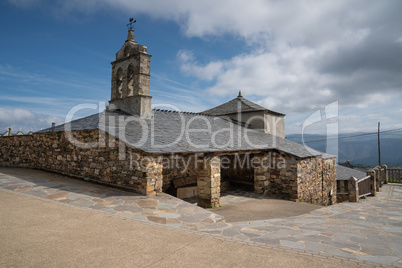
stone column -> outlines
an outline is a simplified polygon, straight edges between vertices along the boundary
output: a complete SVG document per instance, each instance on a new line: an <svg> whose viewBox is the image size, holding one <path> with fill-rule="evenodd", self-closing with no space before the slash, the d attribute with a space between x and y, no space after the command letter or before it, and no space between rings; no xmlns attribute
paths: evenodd
<svg viewBox="0 0 402 268"><path fill-rule="evenodd" d="M205 158L203 164L198 167L197 177L198 199L198 206L206 208L213 208L219 206L220 198L220 157L215 156L211 158Z"/></svg>
<svg viewBox="0 0 402 268"><path fill-rule="evenodd" d="M370 184L371 194L372 196L376 196L376 185L375 172L372 168L371 170L367 171L367 175L370 176Z"/></svg>
<svg viewBox="0 0 402 268"><path fill-rule="evenodd" d="M358 202L359 200L358 185L358 181L355 177L351 177L348 181L348 188L349 198L349 202Z"/></svg>
<svg viewBox="0 0 402 268"><path fill-rule="evenodd" d="M256 155L253 160L254 170L254 191L259 194L264 193L269 184L269 165L265 163L264 165L264 161L267 161L267 158L263 155L258 156Z"/></svg>

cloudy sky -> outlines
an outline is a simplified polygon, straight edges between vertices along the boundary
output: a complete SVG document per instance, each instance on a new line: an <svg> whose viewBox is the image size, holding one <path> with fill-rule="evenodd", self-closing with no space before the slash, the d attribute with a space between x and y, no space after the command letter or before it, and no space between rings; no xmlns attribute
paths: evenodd
<svg viewBox="0 0 402 268"><path fill-rule="evenodd" d="M50 126L51 122L63 122L69 110L79 104L88 103L100 105L101 110L110 97L111 61L126 39L128 18L132 16L137 19L135 34L137 43L148 46L148 53L153 55L151 62L151 94L155 105L174 105L185 111L202 111L235 98L241 88L244 97L272 110L286 114L286 133L300 133L303 125L317 111L323 115L324 108L338 106L339 132L374 131L380 120L384 130L402 128L402 16L402 1L378 0L297 1L255 0L244 1L228 0L213 1L153 0L142 1L128 0L10 0L0 3L0 27L2 36L0 46L0 131L4 133L8 126L28 131L31 127L35 130ZM87 109L81 114L97 112Z"/></svg>

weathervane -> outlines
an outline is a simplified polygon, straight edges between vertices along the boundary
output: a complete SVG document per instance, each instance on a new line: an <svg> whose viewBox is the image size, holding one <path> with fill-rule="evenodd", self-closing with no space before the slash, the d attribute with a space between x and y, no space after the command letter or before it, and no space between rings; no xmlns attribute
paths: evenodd
<svg viewBox="0 0 402 268"><path fill-rule="evenodd" d="M135 24L136 22L137 21L132 18L129 18L130 23L128 25L127 23L127 28L128 26L129 30L133 30L134 26L134 22Z"/></svg>

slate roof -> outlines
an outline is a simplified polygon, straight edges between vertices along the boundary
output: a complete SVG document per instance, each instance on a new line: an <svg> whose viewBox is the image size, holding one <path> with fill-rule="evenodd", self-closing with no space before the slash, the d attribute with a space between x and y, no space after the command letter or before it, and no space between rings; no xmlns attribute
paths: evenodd
<svg viewBox="0 0 402 268"><path fill-rule="evenodd" d="M349 180L352 176L359 180L367 176L367 174L358 170L357 170L350 168L345 167L340 165L337 165L336 168L337 180Z"/></svg>
<svg viewBox="0 0 402 268"><path fill-rule="evenodd" d="M55 131L64 131L71 127L71 130L81 130L100 129L113 136L117 137L128 145L146 152L153 153L219 152L226 151L245 151L267 149L276 149L293 155L301 158L321 155L325 158L334 157L301 145L297 143L284 139L259 131L247 128L222 117L218 117L192 113L186 113L171 111L162 111L156 110L152 119L143 120L136 116L132 116L122 112L113 111L115 112L106 111L96 114L61 125L55 127ZM49 128L39 132L48 132L53 130ZM187 132L183 126L187 126Z"/></svg>
<svg viewBox="0 0 402 268"><path fill-rule="evenodd" d="M285 114L279 113L265 108L261 106L246 99L239 94L240 95L236 98L231 100L230 101L218 106L202 112L203 114L214 115L218 116L219 115L226 115L238 113L239 111L244 112L266 111L269 113L280 116L285 116Z"/></svg>

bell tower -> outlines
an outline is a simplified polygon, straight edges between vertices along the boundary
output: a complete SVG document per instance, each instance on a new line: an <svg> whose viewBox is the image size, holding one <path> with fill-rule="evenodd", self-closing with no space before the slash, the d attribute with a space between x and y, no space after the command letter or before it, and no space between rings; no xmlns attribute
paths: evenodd
<svg viewBox="0 0 402 268"><path fill-rule="evenodd" d="M127 39L121 49L116 54L116 60L111 62L112 68L111 95L111 99L107 108L109 110L120 110L128 113L132 115L137 115L145 119L152 118L150 88L150 63L151 55L147 54L147 47L139 44L135 40L133 23L137 22L130 18L130 23L126 25L129 27Z"/></svg>

